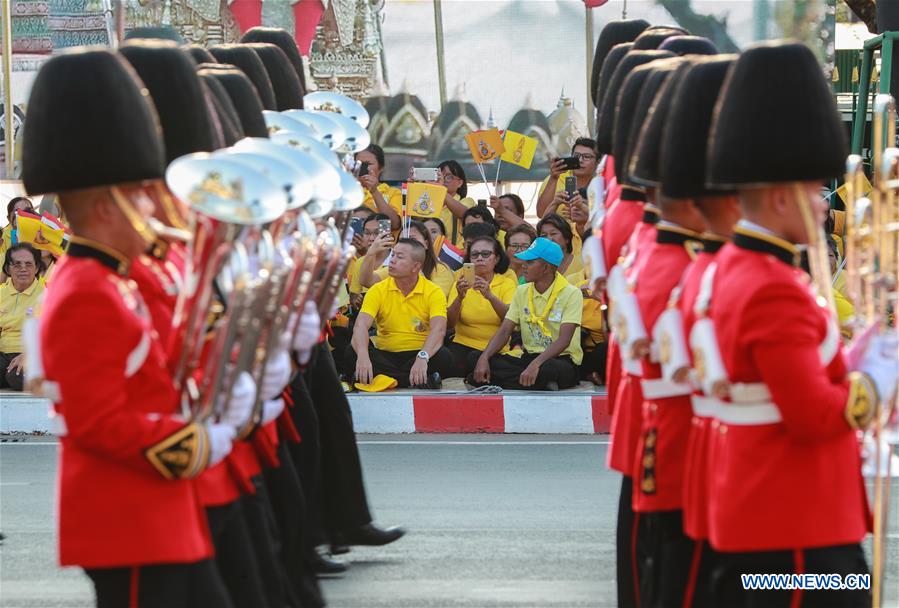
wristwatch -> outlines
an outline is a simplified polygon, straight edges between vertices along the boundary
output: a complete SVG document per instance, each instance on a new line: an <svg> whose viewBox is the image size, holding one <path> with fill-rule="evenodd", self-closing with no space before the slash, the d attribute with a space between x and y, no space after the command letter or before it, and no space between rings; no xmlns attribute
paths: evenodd
<svg viewBox="0 0 899 608"><path fill-rule="evenodd" d="M417 353L417 357L418 359L422 359L426 361L429 361L430 357L428 353L426 351L422 350Z"/></svg>

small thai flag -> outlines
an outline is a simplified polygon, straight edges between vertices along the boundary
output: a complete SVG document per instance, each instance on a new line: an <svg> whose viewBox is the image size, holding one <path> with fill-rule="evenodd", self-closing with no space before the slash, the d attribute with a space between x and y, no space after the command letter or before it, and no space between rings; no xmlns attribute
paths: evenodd
<svg viewBox="0 0 899 608"><path fill-rule="evenodd" d="M455 247L445 240L441 247L438 259L449 267L454 272L462 268L464 261L464 251Z"/></svg>

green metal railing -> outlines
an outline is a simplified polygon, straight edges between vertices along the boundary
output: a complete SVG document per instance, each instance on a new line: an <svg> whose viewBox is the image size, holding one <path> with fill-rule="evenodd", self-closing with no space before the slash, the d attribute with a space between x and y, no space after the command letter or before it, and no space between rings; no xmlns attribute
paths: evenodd
<svg viewBox="0 0 899 608"><path fill-rule="evenodd" d="M894 44L899 38L899 32L886 32L865 41L862 53L861 71L858 86L858 100L856 105L852 128L851 153L856 154L861 154L864 140L867 118L869 96L876 50L881 49L881 61L878 93L890 93L891 68ZM880 147L882 148L885 142L881 142ZM877 142L872 142L873 148ZM891 141L890 146L894 145Z"/></svg>

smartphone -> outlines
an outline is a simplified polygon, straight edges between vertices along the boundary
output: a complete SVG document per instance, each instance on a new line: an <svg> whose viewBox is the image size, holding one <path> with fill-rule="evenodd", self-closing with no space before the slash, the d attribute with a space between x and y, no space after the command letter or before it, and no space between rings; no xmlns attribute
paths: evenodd
<svg viewBox="0 0 899 608"><path fill-rule="evenodd" d="M585 202L588 200L587 188L581 188L577 190L577 191Z"/></svg>
<svg viewBox="0 0 899 608"><path fill-rule="evenodd" d="M477 202L477 206L485 208L487 207L487 199L478 199Z"/></svg>
<svg viewBox="0 0 899 608"><path fill-rule="evenodd" d="M575 156L567 157L559 159L564 162L564 167L569 170L575 170L580 168L580 158Z"/></svg>
<svg viewBox="0 0 899 608"><path fill-rule="evenodd" d="M575 193L577 189L577 181L576 177L572 176L565 177L565 191L569 197Z"/></svg>
<svg viewBox="0 0 899 608"><path fill-rule="evenodd" d="M358 169L357 176L360 177L365 176L369 174L369 162L363 161L358 164Z"/></svg>
<svg viewBox="0 0 899 608"><path fill-rule="evenodd" d="M379 234L388 234L392 232L391 227L391 221L388 219L378 219Z"/></svg>
<svg viewBox="0 0 899 608"><path fill-rule="evenodd" d="M474 273L474 266L471 262L463 264L463 275L470 288L473 286L475 274Z"/></svg>
<svg viewBox="0 0 899 608"><path fill-rule="evenodd" d="M437 168L414 168L412 178L416 181L434 182L439 180L440 172Z"/></svg>
<svg viewBox="0 0 899 608"><path fill-rule="evenodd" d="M351 227L355 235L360 235L363 233L363 229L365 218L359 217L354 217L351 221Z"/></svg>

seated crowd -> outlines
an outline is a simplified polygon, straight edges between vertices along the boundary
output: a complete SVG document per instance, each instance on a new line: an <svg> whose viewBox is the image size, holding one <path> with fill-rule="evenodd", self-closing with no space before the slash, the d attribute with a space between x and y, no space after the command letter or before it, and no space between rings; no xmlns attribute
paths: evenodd
<svg viewBox="0 0 899 608"><path fill-rule="evenodd" d="M587 227L586 194L583 190L570 195L564 190L565 173L555 165L541 192L555 192L535 228L525 218L526 206L517 194L501 194L479 204L467 196L467 180L462 166L453 160L440 163L437 184L446 187L446 201L435 216L402 218L402 192L379 181L385 158L382 150L374 145L357 155L357 161L367 163L367 174L359 178L367 193L363 206L352 215L357 258L349 266L346 279L348 296L330 344L348 387L372 391L396 387L437 388L445 378L462 378L471 386L493 385L509 389L557 390L576 386L581 380L603 383L605 355L604 315L599 298L590 292L580 251ZM572 153L581 159L582 169L574 172L580 186L583 172L587 185L597 169L592 140L579 139ZM445 254L445 243L465 252L461 264Z"/></svg>

